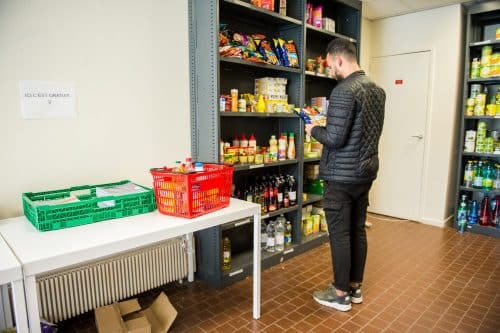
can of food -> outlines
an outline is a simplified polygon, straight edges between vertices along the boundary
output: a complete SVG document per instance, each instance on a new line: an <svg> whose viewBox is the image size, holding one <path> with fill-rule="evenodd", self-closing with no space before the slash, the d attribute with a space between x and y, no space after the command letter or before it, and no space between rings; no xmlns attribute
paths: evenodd
<svg viewBox="0 0 500 333"><path fill-rule="evenodd" d="M481 53L482 57L489 56L493 55L492 54L493 49L491 45L487 45L482 47L482 51Z"/></svg>
<svg viewBox="0 0 500 333"><path fill-rule="evenodd" d="M490 67L489 65L485 65L481 67L480 72L480 77L483 78L489 78L490 76Z"/></svg>
<svg viewBox="0 0 500 333"><path fill-rule="evenodd" d="M479 121L477 127L478 130L487 130L487 123L484 121Z"/></svg>
<svg viewBox="0 0 500 333"><path fill-rule="evenodd" d="M472 79L479 78L480 76L480 64L478 58L474 58L471 64L470 78Z"/></svg>
<svg viewBox="0 0 500 333"><path fill-rule="evenodd" d="M482 85L480 84L472 84L471 87L470 94L470 98L472 99L476 98L478 94L482 91Z"/></svg>
<svg viewBox="0 0 500 333"><path fill-rule="evenodd" d="M475 141L476 139L476 131L472 130L467 130L465 136L465 140L468 141Z"/></svg>
<svg viewBox="0 0 500 333"><path fill-rule="evenodd" d="M495 116L496 114L496 105L494 104L490 104L486 105L486 115L489 116Z"/></svg>
<svg viewBox="0 0 500 333"><path fill-rule="evenodd" d="M474 115L477 116L484 116L485 114L485 105L483 104L476 104L474 107Z"/></svg>

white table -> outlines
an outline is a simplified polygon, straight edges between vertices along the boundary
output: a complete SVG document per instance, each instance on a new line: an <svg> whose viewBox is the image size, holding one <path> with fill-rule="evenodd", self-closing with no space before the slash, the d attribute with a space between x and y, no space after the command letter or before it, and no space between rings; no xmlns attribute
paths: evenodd
<svg viewBox="0 0 500 333"><path fill-rule="evenodd" d="M16 322L18 332L28 332L28 324L26 312L26 305L23 278L23 274L21 265L3 238L0 235L0 288L2 288L0 295L1 296L0 303L3 304L0 310L0 319L4 324L6 326L12 326L11 311L6 288L1 287L10 283L12 288L14 311Z"/></svg>
<svg viewBox="0 0 500 333"><path fill-rule="evenodd" d="M193 275L192 244L192 233L198 231L244 218L253 217L254 227L253 284L253 318L258 319L260 315L260 274L261 268L260 255L260 206L246 201L231 199L230 206L221 210L193 219L184 219L163 215L156 211L151 213L96 223L78 227L46 232L38 232L24 216L0 221L0 232L21 263L24 273L24 281L27 303L27 308L30 332L40 333L39 313L36 286L36 276L41 274L105 257L173 238L187 235L188 240L189 270L189 277L191 281Z"/></svg>

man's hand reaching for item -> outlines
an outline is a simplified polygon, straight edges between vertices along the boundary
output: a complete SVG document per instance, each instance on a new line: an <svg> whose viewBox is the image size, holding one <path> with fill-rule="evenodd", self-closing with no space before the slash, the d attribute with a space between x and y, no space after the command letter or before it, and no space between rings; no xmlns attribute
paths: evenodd
<svg viewBox="0 0 500 333"><path fill-rule="evenodd" d="M305 127L305 132L309 135L311 135L312 129L316 126L318 125L315 124L306 124Z"/></svg>

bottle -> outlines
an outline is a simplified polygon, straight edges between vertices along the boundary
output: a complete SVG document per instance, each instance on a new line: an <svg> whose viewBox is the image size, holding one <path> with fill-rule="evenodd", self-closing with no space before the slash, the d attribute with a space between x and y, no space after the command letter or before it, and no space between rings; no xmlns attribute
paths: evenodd
<svg viewBox="0 0 500 333"><path fill-rule="evenodd" d="M468 224L471 225L475 225L478 223L479 217L479 211L478 202L475 200L473 200L470 205L470 207L468 217Z"/></svg>
<svg viewBox="0 0 500 333"><path fill-rule="evenodd" d="M296 158L296 154L294 138L294 133L290 131L289 136L288 149L287 154L287 158L290 159L294 159Z"/></svg>
<svg viewBox="0 0 500 333"><path fill-rule="evenodd" d="M245 199L247 202L253 202L253 188L250 186L247 190L246 192Z"/></svg>
<svg viewBox="0 0 500 333"><path fill-rule="evenodd" d="M256 105L256 111L259 113L264 113L265 111L266 105L264 100L263 95L259 95L257 104Z"/></svg>
<svg viewBox="0 0 500 333"><path fill-rule="evenodd" d="M228 237L224 237L223 242L223 261L222 268L225 272L226 271L231 269L231 243L229 238Z"/></svg>
<svg viewBox="0 0 500 333"><path fill-rule="evenodd" d="M466 163L464 174L464 179L463 186L469 188L471 188L473 184L473 172L472 161L470 160Z"/></svg>
<svg viewBox="0 0 500 333"><path fill-rule="evenodd" d="M278 143L278 159L279 161L283 161L286 160L287 151L286 150L286 145L287 143L286 138L283 133L282 133L279 138Z"/></svg>
<svg viewBox="0 0 500 333"><path fill-rule="evenodd" d="M203 172L204 170L204 164L201 162L196 162L194 165L194 171L197 172Z"/></svg>
<svg viewBox="0 0 500 333"><path fill-rule="evenodd" d="M240 141L237 135L235 135L233 140L232 145L234 147L239 147L240 145Z"/></svg>
<svg viewBox="0 0 500 333"><path fill-rule="evenodd" d="M292 226L290 221L286 221L285 227L284 240L284 245L286 246L290 246L292 243Z"/></svg>
<svg viewBox="0 0 500 333"><path fill-rule="evenodd" d="M485 196L483 199L481 208L481 212L479 216L479 224L482 226L486 226L490 225L491 218L491 214L489 197Z"/></svg>
<svg viewBox="0 0 500 333"><path fill-rule="evenodd" d="M467 197L466 195L462 195L457 214L457 222L458 232L463 234L466 230L467 220Z"/></svg>
<svg viewBox="0 0 500 333"><path fill-rule="evenodd" d="M496 166L496 173L495 180L493 186L494 189L500 189L500 166L498 163Z"/></svg>
<svg viewBox="0 0 500 333"><path fill-rule="evenodd" d="M499 227L500 223L500 197L498 194L495 198L495 208L493 211L492 217L490 225L494 227Z"/></svg>
<svg viewBox="0 0 500 333"><path fill-rule="evenodd" d="M256 152L256 148L257 146L255 137L253 133L252 133L248 142L248 147L254 148L253 149L253 151Z"/></svg>
<svg viewBox="0 0 500 333"><path fill-rule="evenodd" d="M261 248L265 249L267 245L267 224L264 222L266 221L261 221Z"/></svg>
<svg viewBox="0 0 500 333"><path fill-rule="evenodd" d="M186 158L185 167L186 165L186 171L188 172L192 172L194 171L194 167L192 162L192 158L191 157L187 157L189 158Z"/></svg>
<svg viewBox="0 0 500 333"><path fill-rule="evenodd" d="M482 188L483 178L483 172L482 161L479 161L475 174L475 176L473 182L473 187L476 188Z"/></svg>
<svg viewBox="0 0 500 333"><path fill-rule="evenodd" d="M287 221L286 220L283 216L282 214L276 221L275 234L275 241L276 239L275 249L278 253L284 251L284 240L285 226L283 220Z"/></svg>
<svg viewBox="0 0 500 333"><path fill-rule="evenodd" d="M493 168L492 168L490 163L489 163L484 167L483 178L482 186L484 189L491 190L493 187Z"/></svg>
<svg viewBox="0 0 500 333"><path fill-rule="evenodd" d="M249 141L247 139L245 134L242 134L240 142L240 147L248 147L249 145Z"/></svg>
<svg viewBox="0 0 500 333"><path fill-rule="evenodd" d="M289 196L290 206L295 206L297 203L297 193L296 184L295 180L293 176L290 176L289 182L290 186L289 184L290 189L288 194Z"/></svg>
<svg viewBox="0 0 500 333"><path fill-rule="evenodd" d="M276 211L277 209L277 198L275 195L273 182L271 180L268 185L269 199L269 203L268 210L269 212Z"/></svg>
<svg viewBox="0 0 500 333"><path fill-rule="evenodd" d="M276 139L275 135L272 135L269 141L269 151L271 156L271 160L272 162L276 162L278 159L278 143Z"/></svg>
<svg viewBox="0 0 500 333"><path fill-rule="evenodd" d="M274 221L269 221L269 222L266 229L267 237L266 251L269 252L275 252L275 232Z"/></svg>
<svg viewBox="0 0 500 333"><path fill-rule="evenodd" d="M284 198L284 208L288 208L290 205L289 189L289 185L288 180L284 180L284 188L283 192Z"/></svg>
<svg viewBox="0 0 500 333"><path fill-rule="evenodd" d="M264 187L263 192L263 202L262 211L263 213L267 213L269 210L269 189L266 183L262 186Z"/></svg>
<svg viewBox="0 0 500 333"><path fill-rule="evenodd" d="M278 177L277 182L277 187L278 191L277 196L277 203L278 209L280 209L284 208L284 193L283 195L284 189L284 185L282 179L282 177Z"/></svg>

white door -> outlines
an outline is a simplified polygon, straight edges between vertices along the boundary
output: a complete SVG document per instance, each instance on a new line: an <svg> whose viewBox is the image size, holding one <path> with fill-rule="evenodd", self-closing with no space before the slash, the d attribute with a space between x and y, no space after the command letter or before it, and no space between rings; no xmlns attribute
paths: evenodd
<svg viewBox="0 0 500 333"><path fill-rule="evenodd" d="M374 58L370 61L370 77L386 91L385 121L379 148L380 170L377 178L370 193L370 212L401 218L413 220L419 220L419 216L424 155L425 132L428 101L430 66L430 51Z"/></svg>

